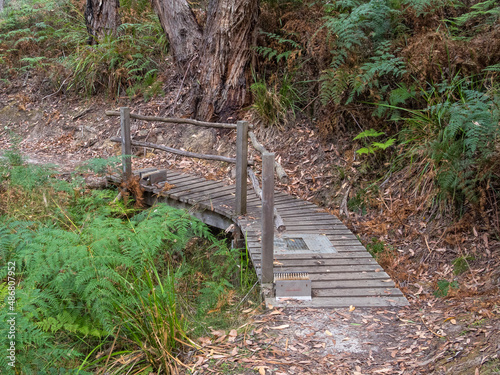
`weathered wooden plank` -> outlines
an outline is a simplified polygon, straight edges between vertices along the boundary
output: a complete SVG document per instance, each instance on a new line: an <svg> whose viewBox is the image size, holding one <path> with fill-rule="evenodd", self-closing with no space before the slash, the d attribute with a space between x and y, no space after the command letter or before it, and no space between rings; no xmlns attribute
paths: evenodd
<svg viewBox="0 0 500 375"><path fill-rule="evenodd" d="M315 212L318 210L318 207L311 204L310 203L301 201L297 202L284 201L282 202L277 202L276 204L276 208L284 210L295 209L299 210L300 209Z"/></svg>
<svg viewBox="0 0 500 375"><path fill-rule="evenodd" d="M179 193L188 192L202 192L207 190L208 188L213 187L219 187L222 185L221 184L217 182L212 182L205 181L201 182L198 182L179 185L177 185L173 188L165 191L166 194L171 195L178 195Z"/></svg>
<svg viewBox="0 0 500 375"><path fill-rule="evenodd" d="M198 178L195 176L190 175L186 175L170 176L167 172L167 183L175 185L183 183L194 182L199 182L203 181L202 179Z"/></svg>
<svg viewBox="0 0 500 375"><path fill-rule="evenodd" d="M176 185L169 190L165 190L168 191L174 190L177 188L188 186L194 186L192 187L201 186L206 186L206 187L215 185L221 187L225 186L223 184L217 181L213 181L203 180L193 179L195 180L184 180L179 182L171 181ZM167 182L169 182L168 179Z"/></svg>
<svg viewBox="0 0 500 375"><path fill-rule="evenodd" d="M190 195L189 199L196 203L200 203L204 202L209 205L211 200L223 197L234 197L234 190L228 187L220 188L218 186L214 186L202 191L196 192Z"/></svg>
<svg viewBox="0 0 500 375"><path fill-rule="evenodd" d="M329 239L332 244L339 253L348 252L362 252L368 254L366 250L357 240L347 239L342 239L338 240L332 239L334 237L330 235ZM249 246L260 246L260 232L247 233L247 230L248 229L244 229L242 233L246 233L247 242ZM310 252L314 255L315 253Z"/></svg>
<svg viewBox="0 0 500 375"><path fill-rule="evenodd" d="M315 218L320 217L322 217L332 219L338 219L336 216L331 215L322 211L321 210L318 206L317 208L311 211L307 216L314 216ZM289 218L299 217L300 218L302 216L298 216L295 212L291 211L283 215Z"/></svg>
<svg viewBox="0 0 500 375"><path fill-rule="evenodd" d="M306 266L291 266L289 267L285 265L281 266L275 266L275 272L298 272L319 273L342 273L365 272L376 272L376 270L383 271L383 269L378 265L341 265L337 266L333 265L325 266L321 266L319 265L314 267Z"/></svg>
<svg viewBox="0 0 500 375"><path fill-rule="evenodd" d="M347 289L315 289L311 292L313 297L374 297L379 296L384 297L399 296L403 296L403 293L399 289L395 288L351 288Z"/></svg>
<svg viewBox="0 0 500 375"><path fill-rule="evenodd" d="M211 197L209 201L211 207L227 207L229 211L227 212L234 212L235 198L234 193L230 194L228 194L214 198L216 197Z"/></svg>
<svg viewBox="0 0 500 375"><path fill-rule="evenodd" d="M262 206L263 204L261 221L262 225L262 248L261 252L262 260L262 283L273 283L273 260L274 238L274 168L275 154L273 153L264 152L262 155Z"/></svg>
<svg viewBox="0 0 500 375"><path fill-rule="evenodd" d="M275 264L276 266L289 267L310 267L312 270L319 266L343 266L366 265L372 265L377 267L381 269L377 262L372 258L363 257L354 258L316 259L283 259L277 260L276 258Z"/></svg>
<svg viewBox="0 0 500 375"><path fill-rule="evenodd" d="M303 254L275 254L275 260L304 260L308 259L329 260L341 259L360 258L366 258L373 259L371 255L367 251L361 252L350 252L346 251L345 253L323 253L319 254L315 253Z"/></svg>
<svg viewBox="0 0 500 375"><path fill-rule="evenodd" d="M286 232L290 235L295 234L318 234L335 237L335 240L346 239L352 240L354 241L358 241L357 237L350 232L346 232L346 231L342 229L336 230L338 229L328 229L326 228L318 230L315 230L311 228L301 228L300 230L296 229L291 229Z"/></svg>
<svg viewBox="0 0 500 375"><path fill-rule="evenodd" d="M292 226L300 226L298 225L307 226L319 225L322 226L329 226L335 228L348 228L342 223L337 221L324 219L325 218L317 218L312 216L310 217L304 217L298 220L291 220L288 218L283 219L286 223Z"/></svg>
<svg viewBox="0 0 500 375"><path fill-rule="evenodd" d="M328 224L334 226L339 226L346 227L343 223L338 220L334 220L333 218L324 217L311 215L311 216L294 217L292 218L288 217L284 218L285 222L291 224L289 225L306 224L304 225L311 224L319 223L322 224Z"/></svg>
<svg viewBox="0 0 500 375"><path fill-rule="evenodd" d="M315 230L312 228L304 228L296 227L287 230L286 233L287 235L296 234L314 234L325 235L329 238L330 235L336 239L352 239L357 240L357 238L349 231L345 229L341 228L322 228ZM258 229L252 226L248 226L244 228L250 233L260 232Z"/></svg>
<svg viewBox="0 0 500 375"><path fill-rule="evenodd" d="M287 225L287 227L294 228L314 228L314 227L323 229L326 228L349 230L346 226L341 223L338 223L326 221L319 221L315 222L311 220L311 221L294 222L286 221Z"/></svg>
<svg viewBox="0 0 500 375"><path fill-rule="evenodd" d="M235 206L235 200L234 196L232 197L219 198L210 202L210 207L217 212L219 212L224 213L230 217L234 217L235 215L234 204Z"/></svg>
<svg viewBox="0 0 500 375"><path fill-rule="evenodd" d="M394 282L389 278L385 279L364 279L342 280L322 280L312 281L312 289L323 289L346 288L378 288L394 287Z"/></svg>
<svg viewBox="0 0 500 375"><path fill-rule="evenodd" d="M366 272L364 273L332 273L314 274L314 273L310 275L311 280L318 282L347 281L372 280L378 280L383 282L383 284L376 287L392 287L394 284L390 277L387 273L383 272ZM318 284L317 287L321 287Z"/></svg>
<svg viewBox="0 0 500 375"><path fill-rule="evenodd" d="M235 207L236 215L242 215L246 214L247 206L247 168L248 146L248 122L244 121L238 121L237 123L236 154L236 166Z"/></svg>
<svg viewBox="0 0 500 375"><path fill-rule="evenodd" d="M357 252L368 253L364 247L357 241L341 239L342 240L334 240L330 239L331 244L333 245L339 254L345 252ZM252 233L252 235L245 237L249 246L260 246L260 232L256 233ZM242 233L246 233L245 229ZM311 254L315 254L313 251Z"/></svg>
<svg viewBox="0 0 500 375"><path fill-rule="evenodd" d="M290 235L308 233L325 234L338 252L329 254L314 253L290 254L273 254L273 272L309 272L312 281L314 306L320 307L350 305L356 305L356 301L360 301L364 304L374 306L395 303L400 305L407 302L389 277L344 224L334 216L321 211L319 207L281 193L275 193L277 205L282 208L279 212L288 228L286 233ZM197 206L199 211L205 209L235 220L234 211L235 196L234 186L227 186L217 181L205 180L199 177L187 174L168 172L169 183L177 186L165 192L169 197L189 206ZM251 188L247 200L247 215L238 217L237 222L245 236L250 258L258 275L262 275L261 220L262 204ZM160 190L145 186L146 190L159 192ZM387 296L401 299L389 301Z"/></svg>
<svg viewBox="0 0 500 375"><path fill-rule="evenodd" d="M120 107L120 115L121 137L119 140L122 146L122 159L124 180L128 180L132 175L131 146L130 123L130 108L126 107Z"/></svg>
<svg viewBox="0 0 500 375"><path fill-rule="evenodd" d="M266 298L266 304L267 306L271 305L275 307L304 308L304 307L319 308L343 308L351 306L360 307L378 307L401 306L405 306L409 304L405 297L391 296L389 297L320 297L314 298L310 301L298 301L290 299L291 300L278 301L274 298Z"/></svg>
<svg viewBox="0 0 500 375"><path fill-rule="evenodd" d="M201 202L226 196L231 197L229 196L234 197L234 185L230 185L232 186L225 186L221 188L220 188L216 186L206 190L193 195L191 198L197 200Z"/></svg>

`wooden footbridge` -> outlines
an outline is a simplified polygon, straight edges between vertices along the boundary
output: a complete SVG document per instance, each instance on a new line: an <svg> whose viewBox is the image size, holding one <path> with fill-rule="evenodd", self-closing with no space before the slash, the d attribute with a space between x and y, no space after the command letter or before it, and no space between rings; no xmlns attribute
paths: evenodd
<svg viewBox="0 0 500 375"><path fill-rule="evenodd" d="M120 112L108 110L107 115L121 117L121 137L111 139L122 144L124 178L129 178L134 174L139 176L148 203L162 201L176 207L189 209L192 214L208 224L223 229L231 228L236 239L247 248L268 305L294 307L348 307L403 306L409 303L390 278L357 239L339 219L311 203L273 190L275 174L282 178L286 176L284 170L256 139L249 124L243 121L233 124L210 123L184 119L151 117L131 114L129 108L120 108ZM237 129L236 158L213 155L202 155L145 142L134 141L130 137L130 118L169 123L184 123L199 126ZM228 185L219 181L207 180L194 175L154 168L132 171L130 158L132 146L153 148L185 156L227 162L236 164L236 185ZM253 160L247 160L249 137L255 149L262 153L262 189L252 168ZM276 297L275 293L281 293L275 280L289 280L292 292L295 287L300 293L307 292L311 298L297 297L287 294Z"/></svg>

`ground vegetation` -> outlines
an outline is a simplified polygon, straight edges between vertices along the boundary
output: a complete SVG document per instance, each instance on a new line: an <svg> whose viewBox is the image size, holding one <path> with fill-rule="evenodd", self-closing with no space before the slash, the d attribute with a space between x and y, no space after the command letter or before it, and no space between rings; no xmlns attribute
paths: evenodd
<svg viewBox="0 0 500 375"><path fill-rule="evenodd" d="M411 308L398 317L401 329L390 334L415 338L406 346L397 344L367 365L350 352L341 362L329 361L345 371L400 373L489 373L498 372L498 347L494 343L498 330L500 238L500 145L499 140L500 8L495 0L396 0L286 1L261 1L250 58L244 74L253 98L242 108L231 107L223 116L229 123L245 117L256 125L254 131L269 149L274 150L290 177L288 184L278 184L278 189L315 202L341 217L410 299ZM13 1L7 2L0 18L0 147L7 150L12 143L11 132L21 135L20 149L37 161L57 160L63 165L76 165L75 160L114 155L118 151L107 139L116 134L116 125L103 115L104 110L125 105L142 114L193 116L192 85L179 73L171 42L148 1L121 1L120 10L121 26L89 47L83 1ZM202 337L207 347L219 342L226 358L239 359L234 367L224 365L227 371L276 371L304 373L298 363L312 358L290 356L286 334L275 341L263 334L293 333L293 326L274 330L264 324L248 331L252 339L217 330ZM204 133L201 137L186 129L134 123L133 134L137 138L202 152L214 147L229 155L234 133ZM197 171L210 178L231 179L230 167L167 157L136 148L136 164L182 168ZM204 26L211 11L203 1L190 3L195 24ZM343 316L346 321L366 327L377 323L377 311L370 316ZM202 354L193 360L202 368L222 368L223 361ZM259 320L274 321L279 328L295 319L284 310ZM297 370L270 361L290 362L297 358ZM321 342L310 342L310 351L321 351ZM47 208L44 204L32 206L44 216ZM318 367L315 373L325 373L329 367ZM15 220L30 219L26 212ZM393 318L395 312L379 312ZM68 224L63 214L59 222Z"/></svg>

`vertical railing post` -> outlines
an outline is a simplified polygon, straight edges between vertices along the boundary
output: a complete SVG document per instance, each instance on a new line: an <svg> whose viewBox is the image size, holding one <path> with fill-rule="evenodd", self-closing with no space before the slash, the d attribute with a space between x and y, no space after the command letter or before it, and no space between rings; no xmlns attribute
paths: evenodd
<svg viewBox="0 0 500 375"><path fill-rule="evenodd" d="M262 265L262 283L272 283L274 275L273 272L274 245L274 167L275 155L274 153L264 152L262 155L262 255L261 259Z"/></svg>
<svg viewBox="0 0 500 375"><path fill-rule="evenodd" d="M248 149L248 122L244 121L237 121L236 158L236 215L245 215L247 208L247 171Z"/></svg>
<svg viewBox="0 0 500 375"><path fill-rule="evenodd" d="M130 179L132 175L131 154L131 146L130 123L130 108L126 107L121 107L120 110L121 139L122 143L122 156L123 176L124 182Z"/></svg>

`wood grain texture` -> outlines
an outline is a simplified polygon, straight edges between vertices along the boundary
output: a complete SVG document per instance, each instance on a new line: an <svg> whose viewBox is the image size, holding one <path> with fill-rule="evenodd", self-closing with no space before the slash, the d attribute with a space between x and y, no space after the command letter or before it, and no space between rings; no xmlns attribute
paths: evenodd
<svg viewBox="0 0 500 375"><path fill-rule="evenodd" d="M326 308L339 308L351 306L362 307L391 306L403 306L409 303L389 276L342 222L313 204L275 192L278 204L284 209L280 213L287 228L285 235L316 234L324 234L338 252L330 253L307 252L284 254L273 252L271 259L273 272L307 272L311 280L313 299L308 302L300 302L291 300L278 302L274 299L266 299L266 303L276 306ZM262 274L262 204L250 184L248 189L247 214L243 216L235 216L235 186L215 181L205 180L199 177L175 172L167 172L167 182L175 186L169 190L162 191L162 187L143 186L151 194L164 195L164 199L172 199L186 205L185 207L200 213L199 217L203 217L203 211L221 215L235 222L243 233L248 251L256 273L260 278ZM280 235L271 223L272 232L276 236Z"/></svg>

